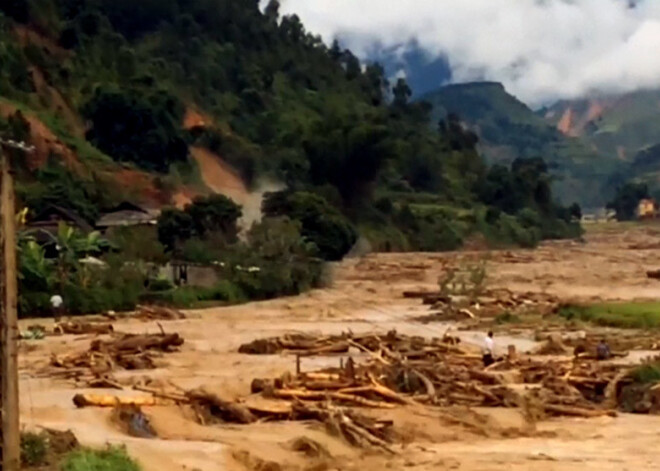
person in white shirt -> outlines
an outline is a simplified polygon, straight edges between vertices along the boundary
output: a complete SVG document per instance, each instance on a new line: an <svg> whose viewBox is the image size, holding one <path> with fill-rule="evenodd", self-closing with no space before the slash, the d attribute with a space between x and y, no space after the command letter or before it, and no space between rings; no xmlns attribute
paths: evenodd
<svg viewBox="0 0 660 471"><path fill-rule="evenodd" d="M484 341L483 359L484 367L487 367L494 363L494 347L493 332L489 331Z"/></svg>
<svg viewBox="0 0 660 471"><path fill-rule="evenodd" d="M50 302L53 316L56 322L59 322L62 316L64 308L64 302L62 297L58 294L54 294L50 299Z"/></svg>

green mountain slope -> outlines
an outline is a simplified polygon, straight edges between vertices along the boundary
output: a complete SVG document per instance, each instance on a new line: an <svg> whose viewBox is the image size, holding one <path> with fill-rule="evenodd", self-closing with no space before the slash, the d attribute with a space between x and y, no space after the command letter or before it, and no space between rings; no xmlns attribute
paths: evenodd
<svg viewBox="0 0 660 471"><path fill-rule="evenodd" d="M542 157L549 165L556 179L555 186L558 194L566 202L576 200L584 205L593 206L602 204L609 190L602 185L616 168L615 158L601 156L582 140L566 136L506 91L500 83L479 82L446 86L421 98L433 104L432 116L435 121L445 119L451 113L455 113L480 137L480 150L490 162L508 163L519 157L527 158Z"/></svg>
<svg viewBox="0 0 660 471"><path fill-rule="evenodd" d="M601 153L629 161L641 150L660 141L660 90L643 90L622 95L607 96L571 101L561 101L542 112L543 117L565 134L582 137Z"/></svg>
<svg viewBox="0 0 660 471"><path fill-rule="evenodd" d="M634 179L648 182L652 188L660 189L660 161L657 147L660 142L660 90L643 90L621 95L603 96L588 99L561 101L539 113L545 120L566 135L576 136L588 143L602 155L619 159L622 163L620 170L613 176L612 184L618 184L627 179Z"/></svg>
<svg viewBox="0 0 660 471"><path fill-rule="evenodd" d="M273 0L261 12L258 0L12 0L0 3L0 133L40 143L38 155L26 161L17 161L20 199L33 213L52 203L81 212L91 223L100 212L127 198L163 206L221 187L201 176L194 156L218 156L233 169L218 174L238 174L250 189L266 178L285 185L290 195L279 195L269 207L273 215L287 214L307 225L327 226L342 213L372 239L376 248L430 250L456 247L477 230L509 242L530 241L575 233L570 214L555 204L548 191L545 166L538 162L490 172L475 149L473 135L452 123L440 130L430 128L427 104L408 102L412 94L404 80L389 85L379 64L363 64L348 50L325 45L318 36L306 31L298 16L279 16L279 2ZM514 189L515 196L501 199L502 188ZM524 175L531 183L519 184Z"/></svg>

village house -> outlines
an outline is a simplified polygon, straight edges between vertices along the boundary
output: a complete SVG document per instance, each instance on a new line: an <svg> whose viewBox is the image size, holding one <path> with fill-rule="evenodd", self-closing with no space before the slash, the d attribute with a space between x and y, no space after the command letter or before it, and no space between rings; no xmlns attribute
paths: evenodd
<svg viewBox="0 0 660 471"><path fill-rule="evenodd" d="M636 211L636 215L638 219L653 219L657 217L658 213L658 205L655 199L650 198L640 199Z"/></svg>
<svg viewBox="0 0 660 471"><path fill-rule="evenodd" d="M156 225L161 210L148 209L129 202L123 202L111 210L103 213L95 225L100 231L104 232L111 228L118 227L148 225Z"/></svg>

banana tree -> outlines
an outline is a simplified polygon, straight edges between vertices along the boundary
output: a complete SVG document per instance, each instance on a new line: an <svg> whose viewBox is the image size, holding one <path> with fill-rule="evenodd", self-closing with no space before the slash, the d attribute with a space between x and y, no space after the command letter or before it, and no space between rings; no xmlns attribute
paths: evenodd
<svg viewBox="0 0 660 471"><path fill-rule="evenodd" d="M24 238L19 241L18 250L19 271L18 276L22 291L49 292L55 280L54 266L45 256L45 251L34 239Z"/></svg>
<svg viewBox="0 0 660 471"><path fill-rule="evenodd" d="M96 254L100 252L103 246L101 236L99 232L95 231L85 235L63 223L59 223L56 239L56 248L58 252L58 261L57 265L58 279L61 287L71 274L79 274L81 285L86 286L89 281L89 269L80 263L80 259L92 254Z"/></svg>

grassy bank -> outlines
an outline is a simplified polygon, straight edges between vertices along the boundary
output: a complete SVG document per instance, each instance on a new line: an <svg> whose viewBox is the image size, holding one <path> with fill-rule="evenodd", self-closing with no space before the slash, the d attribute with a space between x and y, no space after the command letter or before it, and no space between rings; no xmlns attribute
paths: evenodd
<svg viewBox="0 0 660 471"><path fill-rule="evenodd" d="M558 313L560 316L568 320L577 320L590 323L601 326L636 329L649 329L660 328L660 302L626 302L624 303L600 303L589 305L566 305L561 307Z"/></svg>

